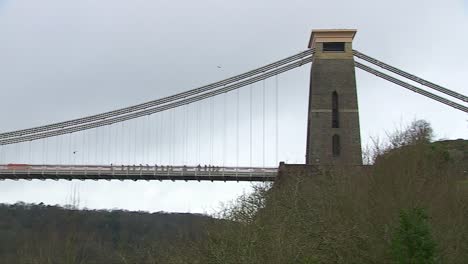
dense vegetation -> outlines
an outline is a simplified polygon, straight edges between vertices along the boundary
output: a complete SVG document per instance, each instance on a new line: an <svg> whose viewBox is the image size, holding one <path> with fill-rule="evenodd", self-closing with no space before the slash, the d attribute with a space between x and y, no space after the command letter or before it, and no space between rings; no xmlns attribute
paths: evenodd
<svg viewBox="0 0 468 264"><path fill-rule="evenodd" d="M209 240L203 249L199 263L468 263L468 191L459 183L466 179L468 141L461 140L430 143L432 131L425 121L417 121L403 131L390 134L388 143L375 145L371 154L373 166L364 170L336 169L311 177L300 175L278 183L271 190L260 188L251 196L241 197L232 207L227 209L223 216L242 224L224 226L209 236Z"/></svg>
<svg viewBox="0 0 468 264"><path fill-rule="evenodd" d="M0 263L155 263L156 259L164 263L168 262L168 258L174 259L170 250L182 246L188 247L190 242L195 242L202 238L204 226L214 220L206 216L191 214L130 212L126 211L99 211L66 209L61 207L19 203L12 205L0 205Z"/></svg>
<svg viewBox="0 0 468 264"><path fill-rule="evenodd" d="M417 121L402 131L390 134L386 144L377 143L368 155L371 165L364 169L335 168L312 175L298 174L294 177L282 178L273 185L258 185L252 194L241 196L213 218L178 214L153 214L122 212L77 211L45 206L16 205L0 207L0 257L14 262L35 263L400 263L468 263L468 200L467 175L468 141L463 140L431 142L432 130L425 121Z"/></svg>

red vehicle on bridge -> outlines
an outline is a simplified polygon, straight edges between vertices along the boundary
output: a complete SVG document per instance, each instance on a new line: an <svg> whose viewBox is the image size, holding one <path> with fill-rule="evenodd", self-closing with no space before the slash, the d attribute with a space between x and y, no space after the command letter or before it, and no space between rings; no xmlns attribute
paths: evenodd
<svg viewBox="0 0 468 264"><path fill-rule="evenodd" d="M7 169L10 170L26 170L31 168L31 165L27 164L20 164L10 163L8 164L7 165Z"/></svg>

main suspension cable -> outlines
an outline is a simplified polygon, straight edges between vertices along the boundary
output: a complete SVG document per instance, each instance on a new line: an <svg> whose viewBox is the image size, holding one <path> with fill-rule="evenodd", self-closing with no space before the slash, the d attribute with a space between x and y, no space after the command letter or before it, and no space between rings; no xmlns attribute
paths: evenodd
<svg viewBox="0 0 468 264"><path fill-rule="evenodd" d="M42 138L51 137L67 134L108 125L125 121L167 110L206 99L218 95L246 86L250 84L264 80L279 74L296 68L312 62L312 55L306 58L257 76L225 87L220 89L199 95L161 106L117 117L100 121L93 123L56 130L44 133L36 134L14 138L0 140L0 145L5 145L28 141L37 140Z"/></svg>
<svg viewBox="0 0 468 264"><path fill-rule="evenodd" d="M88 123L100 120L103 120L138 111L179 100L224 86L263 73L287 64L304 58L314 53L315 49L310 49L267 65L227 79L204 86L180 93L148 102L120 109L94 115L53 124L26 129L2 133L0 133L0 139L16 137L54 130Z"/></svg>
<svg viewBox="0 0 468 264"><path fill-rule="evenodd" d="M358 62L354 62L356 67L368 72L381 78L389 81L412 91L423 95L427 97L457 109L468 113L468 107L454 102L447 99L439 96L417 87L412 85L390 76Z"/></svg>
<svg viewBox="0 0 468 264"><path fill-rule="evenodd" d="M406 72L378 60L362 53L356 50L353 50L354 55L359 58L389 71L416 82L425 86L433 89L468 103L468 96L464 95L443 87Z"/></svg>

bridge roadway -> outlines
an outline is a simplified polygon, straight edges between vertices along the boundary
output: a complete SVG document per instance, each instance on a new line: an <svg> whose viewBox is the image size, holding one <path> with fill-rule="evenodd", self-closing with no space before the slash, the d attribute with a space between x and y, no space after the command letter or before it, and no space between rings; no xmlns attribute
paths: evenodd
<svg viewBox="0 0 468 264"><path fill-rule="evenodd" d="M267 168L257 167L227 167L205 166L172 166L150 165L50 165L5 164L7 165L0 165L0 180L34 180L32 179L44 180L48 179L57 180L61 179L68 180L148 180L195 181L257 181L261 182L270 181L274 181L278 172L278 168L271 167Z"/></svg>

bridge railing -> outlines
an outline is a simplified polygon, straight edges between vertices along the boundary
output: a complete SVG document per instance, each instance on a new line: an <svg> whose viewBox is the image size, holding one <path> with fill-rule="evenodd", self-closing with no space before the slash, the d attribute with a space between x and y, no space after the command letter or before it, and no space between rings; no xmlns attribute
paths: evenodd
<svg viewBox="0 0 468 264"><path fill-rule="evenodd" d="M229 180L246 181L273 181L277 174L277 168L273 167L238 167L198 166L173 166L151 165L28 165L0 165L0 179L75 179L118 179L122 180L127 179L140 180L161 179L170 180L218 180L225 181Z"/></svg>

